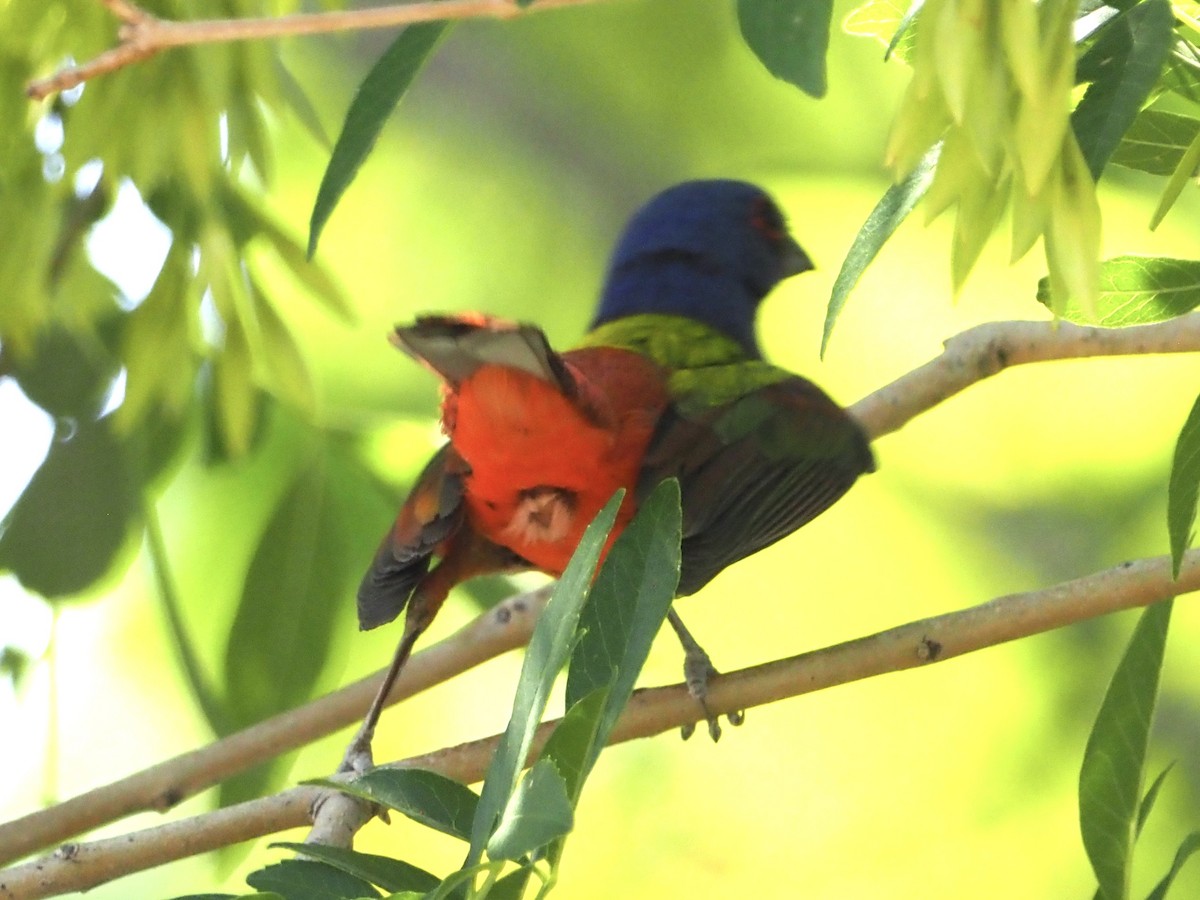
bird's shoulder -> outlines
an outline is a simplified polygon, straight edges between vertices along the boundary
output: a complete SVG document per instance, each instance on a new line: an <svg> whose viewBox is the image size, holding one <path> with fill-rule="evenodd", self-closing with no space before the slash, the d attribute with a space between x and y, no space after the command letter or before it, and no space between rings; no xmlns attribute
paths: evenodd
<svg viewBox="0 0 1200 900"><path fill-rule="evenodd" d="M598 326L585 337L579 347L614 347L637 352L669 371L733 364L746 361L748 355L738 342L710 325L683 316L654 313L647 313L621 317Z"/></svg>

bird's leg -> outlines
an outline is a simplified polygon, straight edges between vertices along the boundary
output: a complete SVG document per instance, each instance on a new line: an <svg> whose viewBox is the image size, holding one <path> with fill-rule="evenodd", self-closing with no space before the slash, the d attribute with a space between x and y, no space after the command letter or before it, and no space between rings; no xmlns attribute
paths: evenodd
<svg viewBox="0 0 1200 900"><path fill-rule="evenodd" d="M721 733L719 717L711 713L707 704L707 689L710 678L718 674L708 655L691 634L673 608L668 609L667 618L678 637L685 652L684 673L689 693L700 704L707 722L710 736L714 742L720 739ZM727 715L730 725L741 725L744 721L744 712L738 711ZM685 741L694 731L694 724L684 725L681 732Z"/></svg>
<svg viewBox="0 0 1200 900"><path fill-rule="evenodd" d="M360 774L373 768L372 742L375 730L388 697L398 677L409 658L416 641L431 623L442 602L418 589L411 598L405 618L404 630L390 665L384 677L357 733L348 746L339 771L349 771Z"/></svg>

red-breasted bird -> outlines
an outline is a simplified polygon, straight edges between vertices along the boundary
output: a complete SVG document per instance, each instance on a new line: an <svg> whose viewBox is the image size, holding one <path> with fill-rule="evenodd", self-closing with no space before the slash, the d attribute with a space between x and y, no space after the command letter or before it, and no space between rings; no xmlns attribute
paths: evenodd
<svg viewBox="0 0 1200 900"><path fill-rule="evenodd" d="M390 684L453 586L479 574L534 569L561 575L586 526L619 487L628 489L609 544L631 518L640 498L667 476L679 479L683 520L680 596L696 592L724 568L786 536L828 508L874 465L867 438L857 423L813 383L764 361L753 333L757 305L781 279L812 268L772 199L755 185L729 180L684 182L657 195L633 217L616 247L592 330L577 348L556 354L539 328L476 315L428 316L395 330L392 342L436 371L444 381L442 424L449 439L423 470L364 578L357 595L360 626L366 630L393 620L408 606L404 632L392 668L359 736L366 746ZM688 687L700 702L713 666L673 612L669 618L685 646ZM704 707L714 740L720 727Z"/></svg>

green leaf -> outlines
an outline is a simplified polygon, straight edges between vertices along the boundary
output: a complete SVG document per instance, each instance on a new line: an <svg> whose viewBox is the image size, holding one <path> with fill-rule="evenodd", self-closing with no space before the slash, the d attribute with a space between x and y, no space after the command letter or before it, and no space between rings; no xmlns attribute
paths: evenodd
<svg viewBox="0 0 1200 900"><path fill-rule="evenodd" d="M1194 536L1193 527L1196 516L1198 495L1200 497L1200 397L1198 397L1183 426L1176 444L1169 482L1167 520L1172 559L1173 577L1178 577L1184 553L1191 544Z"/></svg>
<svg viewBox="0 0 1200 900"><path fill-rule="evenodd" d="M490 764L471 831L471 846L465 867L477 864L514 787L527 758L534 733L540 723L555 679L569 656L582 608L587 598L600 556L613 525L624 491L618 491L588 526L566 569L555 587L552 598L538 620L525 655L509 722Z"/></svg>
<svg viewBox="0 0 1200 900"><path fill-rule="evenodd" d="M229 457L235 459L242 457L248 452L258 431L263 411L260 392L253 377L253 358L249 337L241 320L236 315L225 318L225 337L222 352L213 360L213 404L220 446Z"/></svg>
<svg viewBox="0 0 1200 900"><path fill-rule="evenodd" d="M326 845L292 842L279 842L269 845L274 848L290 849L307 857L324 862L342 871L378 886L389 892L410 891L426 892L436 887L441 882L437 877L426 871L401 860L379 855L363 853L348 849Z"/></svg>
<svg viewBox="0 0 1200 900"><path fill-rule="evenodd" d="M520 900L524 896L525 890L533 873L533 868L529 866L522 866L497 880L487 895L487 900Z"/></svg>
<svg viewBox="0 0 1200 900"><path fill-rule="evenodd" d="M427 826L462 840L468 840L479 797L468 787L437 772L415 768L378 768L345 783L316 780L310 783L325 785L393 809Z"/></svg>
<svg viewBox="0 0 1200 900"><path fill-rule="evenodd" d="M680 570L681 514L679 486L675 479L666 479L639 506L637 514L618 538L596 580L580 621L581 636L572 655L565 700L570 706L603 687L609 687L589 758L584 768L585 775L594 763L626 705L655 638L675 596Z"/></svg>
<svg viewBox="0 0 1200 900"><path fill-rule="evenodd" d="M263 209L235 186L226 184L217 196L225 216L225 220L240 247L256 239L267 242L278 258L327 310L346 323L353 323L356 319L354 311L341 289L321 264L308 258L303 247Z"/></svg>
<svg viewBox="0 0 1200 900"><path fill-rule="evenodd" d="M939 143L929 150L911 173L904 180L888 189L857 234L843 262L833 287L825 318L820 352L823 359L835 324L843 309L850 293L867 267L874 259L879 251L929 188L932 183L941 147Z"/></svg>
<svg viewBox="0 0 1200 900"><path fill-rule="evenodd" d="M1079 60L1077 70L1092 81L1071 117L1073 128L1093 178L1098 180L1103 169L1127 130L1131 127L1156 84L1174 39L1174 17L1169 0L1144 0L1108 24L1097 41Z"/></svg>
<svg viewBox="0 0 1200 900"><path fill-rule="evenodd" d="M1178 849L1172 864L1167 873L1147 896L1147 900L1165 900L1168 891L1182 867L1190 857L1200 851L1200 831L1194 831L1185 837Z"/></svg>
<svg viewBox="0 0 1200 900"><path fill-rule="evenodd" d="M198 357L192 345L190 332L195 314L189 296L191 273L190 249L179 239L172 246L146 299L130 314L123 330L120 353L127 370L126 392L123 404L114 415L122 430L131 431L159 408L178 414L192 401Z"/></svg>
<svg viewBox="0 0 1200 900"><path fill-rule="evenodd" d="M45 459L0 527L0 571L11 571L25 588L51 599L78 594L112 571L131 534L141 528L139 482L118 439L111 432L111 417L98 421L60 421Z"/></svg>
<svg viewBox="0 0 1200 900"><path fill-rule="evenodd" d="M1153 109L1142 111L1122 137L1110 160L1114 164L1160 176L1171 175L1180 163L1187 149L1200 135L1200 120L1190 116Z"/></svg>
<svg viewBox="0 0 1200 900"><path fill-rule="evenodd" d="M743 39L772 75L793 84L812 97L821 99L826 91L826 58L833 4L831 0L738 0L737 7L739 24Z"/></svg>
<svg viewBox="0 0 1200 900"><path fill-rule="evenodd" d="M25 395L52 415L93 419L99 414L119 368L119 363L98 335L93 332L69 329L60 324L53 324L37 333L32 355L15 357L12 372Z"/></svg>
<svg viewBox="0 0 1200 900"><path fill-rule="evenodd" d="M0 678L9 680L14 689L18 690L23 686L24 680L33 663L32 657L21 649L13 646L0 646Z"/></svg>
<svg viewBox="0 0 1200 900"><path fill-rule="evenodd" d="M1146 821L1155 804L1156 800L1167 777L1174 766L1174 761L1159 774L1144 795L1139 806L1135 830L1136 835L1140 835Z"/></svg>
<svg viewBox="0 0 1200 900"><path fill-rule="evenodd" d="M1200 304L1200 261L1132 256L1120 256L1101 262L1100 287L1094 312L1073 297L1059 307L1053 306L1048 278L1043 278L1038 282L1037 299L1064 319L1081 324L1096 324L1106 327L1120 327L1164 321L1187 313Z"/></svg>
<svg viewBox="0 0 1200 900"><path fill-rule="evenodd" d="M349 595L361 575L362 548L373 545L377 523L386 520L391 503L355 456L328 438L307 456L270 519L253 554L226 647L223 672L232 729L245 726L309 699L326 664L331 638L348 618L351 608L333 601ZM287 759L253 770L224 783L221 788L222 805L256 796L286 770Z"/></svg>
<svg viewBox="0 0 1200 900"><path fill-rule="evenodd" d="M564 780L550 760L541 758L525 775L510 798L487 846L488 855L492 859L518 860L569 832L573 826L573 807Z"/></svg>
<svg viewBox="0 0 1200 900"><path fill-rule="evenodd" d="M868 0L850 11L842 22L842 31L853 36L874 38L885 46L885 61L893 55L904 61L908 61L913 47L915 33L911 26L923 4L923 0L910 3L905 0Z"/></svg>
<svg viewBox="0 0 1200 900"><path fill-rule="evenodd" d="M570 705L565 714L548 738L541 754L542 758L551 760L563 778L569 796L577 801L589 767L601 716L604 711L608 688L600 687Z"/></svg>
<svg viewBox="0 0 1200 900"><path fill-rule="evenodd" d="M377 898L381 896L367 881L340 870L323 862L292 859L269 865L248 875L246 880L249 885L259 891L273 891L290 900L359 900L363 898Z"/></svg>
<svg viewBox="0 0 1200 900"><path fill-rule="evenodd" d="M315 252L319 237L333 210L373 147L386 121L409 87L447 28L447 22L430 22L409 26L402 31L368 73L354 97L320 185L311 218L307 253L310 258Z"/></svg>
<svg viewBox="0 0 1200 900"><path fill-rule="evenodd" d="M1113 676L1092 729L1085 752L1080 774L1079 797L1082 838L1103 896L1107 900L1125 900L1128 896L1131 860L1146 752L1158 690L1158 685L1172 605L1170 600L1150 605L1142 614L1127 648Z"/></svg>
<svg viewBox="0 0 1200 900"><path fill-rule="evenodd" d="M1183 189L1200 167L1200 134L1199 132L1184 152L1170 177L1150 222L1151 230L1156 229L1177 200Z"/></svg>
<svg viewBox="0 0 1200 900"><path fill-rule="evenodd" d="M268 382L274 394L307 414L311 414L315 404L315 392L307 364L290 331L252 277L248 282L259 332L261 351L268 374Z"/></svg>

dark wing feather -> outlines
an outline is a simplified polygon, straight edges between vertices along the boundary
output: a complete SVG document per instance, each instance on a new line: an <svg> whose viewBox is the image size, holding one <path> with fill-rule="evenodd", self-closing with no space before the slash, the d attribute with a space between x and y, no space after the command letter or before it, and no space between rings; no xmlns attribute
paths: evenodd
<svg viewBox="0 0 1200 900"><path fill-rule="evenodd" d="M381 542L371 566L360 583L357 596L357 606L360 629L367 630L392 621L402 612L413 590L429 570L431 558L442 544L458 530L463 520L463 477L465 465L447 444L437 452L423 470L400 511L393 527Z"/></svg>
<svg viewBox="0 0 1200 900"><path fill-rule="evenodd" d="M645 460L638 491L647 491L665 478L674 476L680 480L683 518L682 566L679 595L693 594L727 566L771 544L812 520L841 497L861 474L874 470L874 461L865 435L857 424L814 384L792 375L720 406L685 411L681 404L669 408L660 421Z"/></svg>

